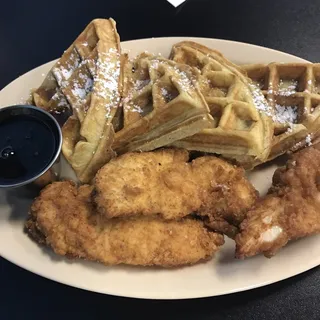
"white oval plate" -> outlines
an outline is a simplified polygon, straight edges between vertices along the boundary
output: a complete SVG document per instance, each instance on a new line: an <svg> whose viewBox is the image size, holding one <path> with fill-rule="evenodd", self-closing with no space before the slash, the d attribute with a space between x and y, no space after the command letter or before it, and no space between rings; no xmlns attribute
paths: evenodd
<svg viewBox="0 0 320 320"><path fill-rule="evenodd" d="M79 260L71 261L55 255L49 249L45 249L32 242L23 231L23 226L31 200L30 195L20 193L16 190L6 191L0 190L0 254L6 259L28 270L45 277L68 285L101 293L131 297L158 299L178 299L214 296L246 290L266 285L295 275L310 269L320 264L320 236L315 236L293 242L270 260L261 255L242 261L234 259L234 242L228 239L223 247L213 260L198 265L170 270L155 268L143 268L124 266L108 267L94 263ZM147 39L123 42L122 47L133 55L145 50L167 56L173 44L183 40L193 40L220 51L228 58L238 64L254 63L283 62L307 62L302 59L291 55L265 48L248 44L214 39L192 38L153 38ZM54 63L50 62L27 73L15 80L0 92L0 107L24 102L31 88L37 88L41 83L44 76ZM277 164L271 164L249 174L250 179L259 191L263 195L271 184L271 179Z"/></svg>

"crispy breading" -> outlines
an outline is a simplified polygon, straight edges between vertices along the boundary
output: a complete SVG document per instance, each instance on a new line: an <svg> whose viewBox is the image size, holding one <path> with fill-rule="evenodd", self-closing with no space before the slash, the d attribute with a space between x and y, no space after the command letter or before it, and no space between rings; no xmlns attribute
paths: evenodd
<svg viewBox="0 0 320 320"><path fill-rule="evenodd" d="M150 216L158 215L166 219L174 219L183 217L191 213L195 213L206 217L208 225L215 230L233 236L237 230L237 226L244 218L245 213L253 204L257 197L257 192L245 177L243 169L234 166L225 161L213 156L205 156L197 158L190 162L188 151L181 149L162 149L153 152L135 153L128 153L112 160L97 173L95 180L94 200L100 213L109 218L135 216L139 215Z"/></svg>
<svg viewBox="0 0 320 320"><path fill-rule="evenodd" d="M248 213L247 217L242 223L240 227L242 231L236 237L236 257L241 258L252 256L261 253L268 257L272 256L281 248L286 245L288 241L303 237L320 232L320 143L311 147L305 149L293 155L284 168L277 169L273 178L273 185L270 189L268 194L257 203Z"/></svg>
<svg viewBox="0 0 320 320"><path fill-rule="evenodd" d="M124 219L116 218L109 220L96 213L91 200L92 186L86 185L77 188L73 183L66 181L64 182L56 182L46 187L32 205L30 216L26 226L30 233L41 243L45 243L53 248L57 254L97 261L109 265L122 264L171 267L195 263L201 260L209 260L224 242L222 235L207 230L201 221L185 218L179 221L164 221L157 217L136 217Z"/></svg>

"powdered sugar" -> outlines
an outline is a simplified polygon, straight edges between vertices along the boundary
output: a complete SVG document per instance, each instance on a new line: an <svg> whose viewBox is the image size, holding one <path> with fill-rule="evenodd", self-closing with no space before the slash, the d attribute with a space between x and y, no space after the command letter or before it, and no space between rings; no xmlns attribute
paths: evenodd
<svg viewBox="0 0 320 320"><path fill-rule="evenodd" d="M85 99L85 98L90 91L92 90L93 82L91 78L87 77L85 78L85 82L83 86L79 85L79 83L78 82L74 82L73 88L71 90L72 94L76 97L80 99Z"/></svg>
<svg viewBox="0 0 320 320"><path fill-rule="evenodd" d="M280 79L279 84L279 89L278 91L279 95L286 96L290 96L295 93L298 85L298 81L293 79L291 80L286 80Z"/></svg>
<svg viewBox="0 0 320 320"><path fill-rule="evenodd" d="M270 106L268 104L260 89L254 83L250 83L249 85L250 87L253 100L254 103L256 107L259 111L264 113L269 116L272 116L272 110Z"/></svg>
<svg viewBox="0 0 320 320"><path fill-rule="evenodd" d="M178 82L181 88L181 90L186 91L186 92L190 90L190 86L191 88L193 85L191 79L187 76L186 72L183 71L176 67L174 67L174 69L179 76Z"/></svg>
<svg viewBox="0 0 320 320"><path fill-rule="evenodd" d="M118 103L120 100L118 89L119 84L120 72L120 57L118 52L115 48L110 48L108 52L100 54L97 63L97 73L94 78L95 84L94 91L96 95L109 101L108 107L110 107L116 103Z"/></svg>
<svg viewBox="0 0 320 320"><path fill-rule="evenodd" d="M275 113L273 116L273 120L278 123L284 124L289 123L296 123L296 122L298 118L297 106L283 106L276 104L275 107Z"/></svg>
<svg viewBox="0 0 320 320"><path fill-rule="evenodd" d="M64 107L68 106L68 104L65 98L61 98L57 106L60 107Z"/></svg>
<svg viewBox="0 0 320 320"><path fill-rule="evenodd" d="M20 97L19 101L18 101L13 104L17 105L28 103L29 104L30 103L32 102L30 100L29 103L28 102L29 101L25 99L25 98ZM5 107L7 105L0 105L1 107Z"/></svg>
<svg viewBox="0 0 320 320"><path fill-rule="evenodd" d="M58 101L57 107L68 107L69 105L64 95L59 91L58 91L52 96L52 100L54 101Z"/></svg>
<svg viewBox="0 0 320 320"><path fill-rule="evenodd" d="M293 146L293 148L291 149L296 150L300 149L303 145L303 143L301 141L297 143Z"/></svg>
<svg viewBox="0 0 320 320"><path fill-rule="evenodd" d="M306 144L307 146L311 146L312 144L312 139L310 134L309 133L306 137Z"/></svg>
<svg viewBox="0 0 320 320"><path fill-rule="evenodd" d="M293 146L292 150L294 150L294 151L299 149L305 146L309 147L312 146L312 135L310 134L308 134L305 139L304 141L301 141L297 143Z"/></svg>
<svg viewBox="0 0 320 320"><path fill-rule="evenodd" d="M158 69L159 67L159 60L153 59L150 64L151 68Z"/></svg>
<svg viewBox="0 0 320 320"><path fill-rule="evenodd" d="M165 88L161 88L161 94L166 97L167 95L168 97L169 93L167 89Z"/></svg>
<svg viewBox="0 0 320 320"><path fill-rule="evenodd" d="M67 80L70 79L75 69L77 69L79 65L80 61L79 57L74 53L71 53L68 59L63 66L60 61L56 64L58 65L53 70L53 72L60 87L66 87L68 84Z"/></svg>
<svg viewBox="0 0 320 320"><path fill-rule="evenodd" d="M288 128L285 133L288 134L292 133L293 131L291 124L289 124L290 126Z"/></svg>
<svg viewBox="0 0 320 320"><path fill-rule="evenodd" d="M144 87L150 83L150 79L147 79L143 80L137 80L134 85L134 87L136 90L140 90L144 88Z"/></svg>
<svg viewBox="0 0 320 320"><path fill-rule="evenodd" d="M136 104L130 104L130 107L128 109L132 112L136 112L142 114L143 112L142 108L138 105Z"/></svg>
<svg viewBox="0 0 320 320"><path fill-rule="evenodd" d="M62 68L64 69L60 69L60 71L64 79L67 80L71 77L73 70L71 69L66 69Z"/></svg>

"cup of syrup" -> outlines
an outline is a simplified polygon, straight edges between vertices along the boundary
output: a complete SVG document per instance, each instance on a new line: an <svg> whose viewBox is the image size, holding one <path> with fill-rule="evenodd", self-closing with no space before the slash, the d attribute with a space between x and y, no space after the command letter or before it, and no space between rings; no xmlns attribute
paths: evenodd
<svg viewBox="0 0 320 320"><path fill-rule="evenodd" d="M32 183L38 184L39 186L44 185L54 179L59 172L56 171L62 144L62 135L60 127L58 123L53 116L43 110L33 106L27 105L16 105L14 106L0 108L0 188L11 188L23 186Z"/></svg>

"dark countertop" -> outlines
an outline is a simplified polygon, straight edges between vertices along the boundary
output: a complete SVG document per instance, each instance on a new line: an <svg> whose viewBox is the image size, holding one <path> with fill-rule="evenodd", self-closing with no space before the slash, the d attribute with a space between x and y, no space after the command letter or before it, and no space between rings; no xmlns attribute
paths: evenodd
<svg viewBox="0 0 320 320"><path fill-rule="evenodd" d="M284 51L312 61L320 61L320 8L318 0L281 0L277 1L229 0L222 1L206 0L190 0L176 9L164 0L102 0L88 1L78 0L34 1L12 0L2 3L0 14L0 89L20 75L35 67L58 57L90 20L96 17L112 17L118 22L118 30L123 40L162 36L195 36L228 39L261 45ZM316 268L303 274L272 285L246 292L213 298L179 301L154 301L120 298L83 291L53 282L23 270L0 258L0 319L62 319L66 318L91 319L122 319L126 317L156 319L271 319L320 319L320 269Z"/></svg>

